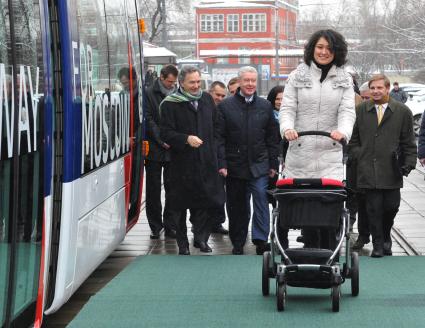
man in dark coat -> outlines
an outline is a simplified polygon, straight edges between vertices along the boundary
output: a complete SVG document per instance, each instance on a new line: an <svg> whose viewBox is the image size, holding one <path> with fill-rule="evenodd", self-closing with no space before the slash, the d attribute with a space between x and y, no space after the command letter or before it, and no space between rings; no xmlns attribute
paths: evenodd
<svg viewBox="0 0 425 328"><path fill-rule="evenodd" d="M233 246L232 254L243 255L243 247L246 241L250 217L250 198L253 197L253 208L252 241L257 247L257 254L261 254L269 247L268 241L270 216L267 195L268 179L276 174L278 167L278 124L275 119L271 103L256 94L257 79L258 75L256 69L252 67L246 66L239 69L239 76L240 86L236 93L219 104L218 109L217 136L220 174L226 178L226 203L229 220L229 233Z"/></svg>
<svg viewBox="0 0 425 328"><path fill-rule="evenodd" d="M179 255L190 255L186 227L186 210L190 208L194 237L194 246L198 248L203 252L212 252L207 243L213 223L209 215L211 209L221 206L224 201L224 196L219 184L216 144L214 137L214 123L216 115L216 110L214 102L211 96L201 90L201 71L195 66L184 66L178 76L180 86L177 92L165 98L160 107L161 123L160 122L162 140L170 145L171 160L170 165L170 173L171 189L168 197L171 210L179 210L183 213L176 221L176 237L179 248Z"/></svg>
<svg viewBox="0 0 425 328"><path fill-rule="evenodd" d="M357 115L352 137L350 143L350 150L357 161L357 186L365 191L366 211L373 242L372 257L381 257L385 255L392 255L391 245L392 245L390 233L400 204L400 189L403 185L403 175L407 176L415 166L417 153L413 125L412 113L405 105L389 97L390 81L385 75L380 74L373 77L369 82L369 87L371 95L371 100L360 104L356 109Z"/></svg>
<svg viewBox="0 0 425 328"><path fill-rule="evenodd" d="M223 227L223 223L225 222L226 218L225 208L224 204L220 207L213 211L211 215L216 219L216 223L214 224L212 229L212 233L218 233L226 235L228 234L228 230ZM222 101L223 101L226 96L226 86L220 81L215 81L210 85L209 93L212 97L216 106ZM221 176L223 187L224 189L224 178Z"/></svg>
<svg viewBox="0 0 425 328"><path fill-rule="evenodd" d="M422 166L425 166L425 115L423 114L422 116L421 125L419 133L418 144L418 157L420 162Z"/></svg>
<svg viewBox="0 0 425 328"><path fill-rule="evenodd" d="M161 69L160 78L154 81L152 86L147 89L146 96L146 114L147 140L149 143L149 151L145 162L146 178L146 213L151 232L150 239L158 239L161 231L164 227L166 237L175 238L175 232L173 214L176 215L169 209L169 205L167 200L170 186L169 167L170 157L169 150L170 146L161 139L159 125L160 119L159 110L159 106L163 99L174 92L177 79L178 71L176 67L172 65L167 65ZM165 199L164 212L162 214L161 193L161 179L162 173L164 178Z"/></svg>

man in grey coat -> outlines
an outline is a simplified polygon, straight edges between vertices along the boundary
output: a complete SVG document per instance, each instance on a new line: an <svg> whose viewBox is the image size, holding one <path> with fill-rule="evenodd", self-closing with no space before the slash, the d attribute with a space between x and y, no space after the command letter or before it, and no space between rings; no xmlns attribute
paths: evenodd
<svg viewBox="0 0 425 328"><path fill-rule="evenodd" d="M393 85L393 89L390 93L390 97L402 103L406 103L408 96L406 92L399 88L399 84L398 82L394 82Z"/></svg>
<svg viewBox="0 0 425 328"><path fill-rule="evenodd" d="M385 75L380 74L373 77L369 82L369 87L371 95L371 100L360 104L356 109L357 115L350 144L351 155L357 160L357 187L364 190L366 202L366 211L372 236L373 246L372 257L381 257L385 255L392 255L392 245L390 233L400 204L400 189L403 185L403 176L407 176L415 166L417 152L413 127L412 113L405 105L389 97L390 81Z"/></svg>

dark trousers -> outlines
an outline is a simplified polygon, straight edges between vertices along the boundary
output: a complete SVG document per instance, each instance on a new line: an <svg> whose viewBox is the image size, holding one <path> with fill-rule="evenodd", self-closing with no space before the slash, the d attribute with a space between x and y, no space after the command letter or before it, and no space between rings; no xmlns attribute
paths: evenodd
<svg viewBox="0 0 425 328"><path fill-rule="evenodd" d="M214 222L211 218L210 214L212 209L189 209L190 213L190 220L192 224L192 228L194 236L194 240L200 242L207 242L209 238L211 231L212 226ZM179 247L188 247L189 245L187 234L187 226L186 222L187 214L187 210L174 210L180 214L175 216L176 238L177 243Z"/></svg>
<svg viewBox="0 0 425 328"><path fill-rule="evenodd" d="M211 209L210 214L211 218L213 221L213 228L219 227L220 226L225 222L226 218L225 208L225 204L223 204L223 205L217 208L215 208ZM220 188L224 188L225 180L221 176L220 181Z"/></svg>
<svg viewBox="0 0 425 328"><path fill-rule="evenodd" d="M367 218L369 222L369 226L372 237L373 244L379 247L382 247L383 243L391 240L391 229L394 223L394 219L399 209L401 196L400 195L400 189L365 189L365 199Z"/></svg>
<svg viewBox="0 0 425 328"><path fill-rule="evenodd" d="M356 192L357 203L358 213L357 211L358 225L358 229L359 235L358 237L368 242L370 234L368 216L367 218L366 204L365 200L366 201L364 192L358 192L357 194Z"/></svg>
<svg viewBox="0 0 425 328"><path fill-rule="evenodd" d="M304 248L319 248L333 250L336 248L337 241L336 238L336 229L325 229L303 229L304 241L305 239Z"/></svg>
<svg viewBox="0 0 425 328"><path fill-rule="evenodd" d="M173 216L175 212L171 211L167 202L167 193L169 192L170 182L169 162L163 162L147 160L145 161L146 181L146 213L150 229L155 232L160 231L162 228L174 230L175 225ZM161 194L161 180L163 174L165 194L165 200L164 213L162 213Z"/></svg>
<svg viewBox="0 0 425 328"><path fill-rule="evenodd" d="M213 228L221 226L225 221L226 220L225 205L223 204L222 206L218 208L214 208L210 210L210 214L211 218L213 221Z"/></svg>
<svg viewBox="0 0 425 328"><path fill-rule="evenodd" d="M229 219L229 235L234 247L243 247L246 241L250 218L250 199L252 194L254 212L253 212L252 235L252 239L267 241L270 227L270 218L268 201L266 192L268 184L268 177L265 176L248 180L229 177L226 178L226 206Z"/></svg>
<svg viewBox="0 0 425 328"><path fill-rule="evenodd" d="M351 228L354 224L356 220L356 213L357 215L359 208L358 210L359 203L358 205L359 199L358 194L355 190L349 189L348 190L346 205L347 209L349 210L350 220L350 226Z"/></svg>

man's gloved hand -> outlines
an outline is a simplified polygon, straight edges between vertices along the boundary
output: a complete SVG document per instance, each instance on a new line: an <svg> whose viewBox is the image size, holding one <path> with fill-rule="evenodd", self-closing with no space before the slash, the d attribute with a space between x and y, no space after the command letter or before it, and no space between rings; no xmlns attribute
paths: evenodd
<svg viewBox="0 0 425 328"><path fill-rule="evenodd" d="M403 165L401 168L401 172L403 176L407 177L410 173L415 167L413 167L409 165Z"/></svg>

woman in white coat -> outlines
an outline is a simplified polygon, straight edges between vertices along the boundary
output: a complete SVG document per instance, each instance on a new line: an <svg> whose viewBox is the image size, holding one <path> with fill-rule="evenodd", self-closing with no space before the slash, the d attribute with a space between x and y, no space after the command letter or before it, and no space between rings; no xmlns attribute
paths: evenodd
<svg viewBox="0 0 425 328"><path fill-rule="evenodd" d="M355 108L353 84L351 76L345 72L343 66L346 62L347 44L341 34L333 30L319 30L312 35L305 47L304 60L289 76L285 91L282 105L279 115L280 131L283 137L290 141L285 164L284 175L289 178L330 178L342 180L343 176L342 153L342 147L338 141L350 138L355 120ZM317 130L330 132L332 139L321 136L305 136L298 140L298 131L308 131ZM307 237L304 230L306 247L317 247L332 248L323 244L318 236Z"/></svg>

